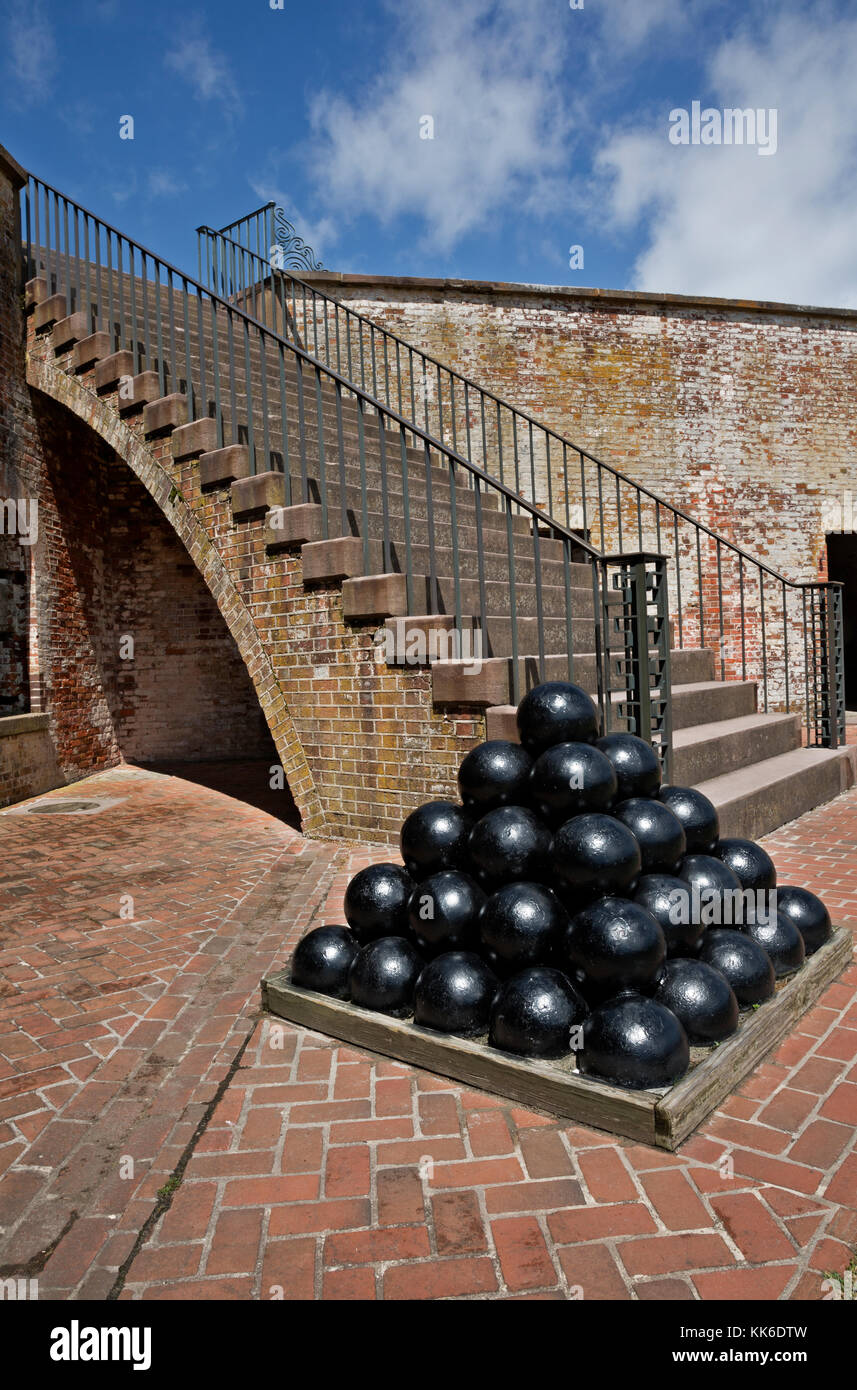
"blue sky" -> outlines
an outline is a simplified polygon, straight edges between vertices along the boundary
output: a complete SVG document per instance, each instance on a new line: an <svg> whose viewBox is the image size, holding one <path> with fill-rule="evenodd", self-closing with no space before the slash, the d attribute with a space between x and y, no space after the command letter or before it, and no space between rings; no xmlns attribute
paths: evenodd
<svg viewBox="0 0 857 1390"><path fill-rule="evenodd" d="M164 0L0 0L0 141L27 167L165 257L193 271L197 224L223 225L271 197L281 203L327 266L341 270L658 290L857 306L857 4L756 0L581 0L433 0L211 0L177 6ZM717 111L727 108L778 113L775 154L749 144L677 145L670 137L670 113L696 102ZM119 139L120 117L134 117L134 140ZM421 120L434 121L434 139L420 138ZM583 265L570 266L570 247L583 247Z"/></svg>

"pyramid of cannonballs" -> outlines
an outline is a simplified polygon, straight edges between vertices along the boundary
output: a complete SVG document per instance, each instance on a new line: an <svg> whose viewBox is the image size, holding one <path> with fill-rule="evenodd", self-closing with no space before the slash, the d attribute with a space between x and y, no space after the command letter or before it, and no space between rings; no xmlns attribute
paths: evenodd
<svg viewBox="0 0 857 1390"><path fill-rule="evenodd" d="M720 838L716 809L695 789L661 785L660 764L651 746L630 734L615 733L599 738L597 709L585 691L567 682L548 682L527 693L516 713L521 744L496 740L480 744L463 759L458 776L461 804L435 800L412 812L401 831L402 866L382 863L357 872L344 895L347 926L325 926L308 933L293 953L291 983L446 1034L486 1038L490 1047L525 1057L557 1058L572 1054L580 1073L627 1088L668 1087L687 1070L691 1045L714 1045L737 1030L740 1012L771 997L776 979L793 973L832 934L830 916L819 898L801 887L777 887L774 864L763 848L746 839Z"/></svg>

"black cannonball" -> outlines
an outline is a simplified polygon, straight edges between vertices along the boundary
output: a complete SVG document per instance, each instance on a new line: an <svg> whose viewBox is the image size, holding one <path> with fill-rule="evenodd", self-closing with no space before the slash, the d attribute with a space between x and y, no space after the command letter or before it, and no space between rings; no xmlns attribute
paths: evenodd
<svg viewBox="0 0 857 1390"><path fill-rule="evenodd" d="M538 1057L558 1057L570 1051L572 1028L582 1023L588 1011L585 1002L566 975L558 970L542 966L534 966L515 974L501 986L493 1006L490 1021L489 1042L494 1047L520 1055Z"/></svg>
<svg viewBox="0 0 857 1390"><path fill-rule="evenodd" d="M464 808L478 817L503 805L527 805L529 781L533 763L529 753L519 744L502 740L491 740L478 745L463 759L458 774L458 783Z"/></svg>
<svg viewBox="0 0 857 1390"><path fill-rule="evenodd" d="M665 805L654 799L643 797L634 797L614 807L612 814L632 831L640 846L643 873L675 873L686 852L686 840L684 830L679 820Z"/></svg>
<svg viewBox="0 0 857 1390"><path fill-rule="evenodd" d="M756 920L744 923L742 931L764 949L771 961L777 978L781 978L799 970L804 963L806 952L804 940L799 929L792 919L781 911L770 913L766 920Z"/></svg>
<svg viewBox="0 0 857 1390"><path fill-rule="evenodd" d="M704 933L698 959L722 972L731 986L742 1009L765 1001L773 995L775 987L774 968L765 950L754 940L740 931L726 928L715 928Z"/></svg>
<svg viewBox="0 0 857 1390"><path fill-rule="evenodd" d="M691 916L698 917L704 927L729 927L744 922L745 906L742 887L738 878L724 862L709 855L694 854L685 856L678 870L678 877L686 883L691 893Z"/></svg>
<svg viewBox="0 0 857 1390"><path fill-rule="evenodd" d="M411 1013L415 983L426 964L411 943L403 937L385 937L368 943L359 951L350 968L349 983L352 1002L365 1008L401 1017Z"/></svg>
<svg viewBox="0 0 857 1390"><path fill-rule="evenodd" d="M659 760L653 748L642 739L628 733L612 733L598 740L597 745L613 765L618 781L617 801L621 802L631 798L655 796L661 783L661 770Z"/></svg>
<svg viewBox="0 0 857 1390"><path fill-rule="evenodd" d="M501 888L487 899L480 915L479 926L481 941L485 950L492 953L490 959L500 961L506 969L522 969L528 966L550 961L561 944L568 921L567 913L553 891L533 882L515 882Z"/></svg>
<svg viewBox="0 0 857 1390"><path fill-rule="evenodd" d="M719 819L714 805L705 795L694 788L675 786L663 786L658 793L658 799L670 809L681 822L685 831L688 854L712 854L719 838Z"/></svg>
<svg viewBox="0 0 857 1390"><path fill-rule="evenodd" d="M342 999L348 999L350 967L359 949L359 943L351 930L341 924L317 927L301 939L294 951L291 964L291 982L296 986Z"/></svg>
<svg viewBox="0 0 857 1390"><path fill-rule="evenodd" d="M688 1038L680 1021L670 1009L645 996L631 993L607 1002L594 1009L583 1025L583 1045L577 1056L578 1069L583 1075L628 1089L659 1088L669 1086L686 1072L690 1059Z"/></svg>
<svg viewBox="0 0 857 1390"><path fill-rule="evenodd" d="M812 955L831 937L833 929L829 912L821 900L809 890L795 886L787 885L777 889L777 910L795 924L803 937L807 956Z"/></svg>
<svg viewBox="0 0 857 1390"><path fill-rule="evenodd" d="M705 1045L721 1041L737 1030L739 1016L739 1005L731 986L721 971L699 960L673 959L666 962L654 998L656 1002L670 1009L682 1024L692 1044Z"/></svg>
<svg viewBox="0 0 857 1390"><path fill-rule="evenodd" d="M665 937L668 958L693 955L702 939L704 928L698 919L694 920L690 908L690 895L687 882L675 876L664 874L647 874L640 878L634 893L634 901L649 912L660 925Z"/></svg>
<svg viewBox="0 0 857 1390"><path fill-rule="evenodd" d="M445 870L424 880L414 889L409 902L409 923L420 950L454 951L473 947L478 940L478 918L486 899L484 892L470 876L455 870Z"/></svg>
<svg viewBox="0 0 857 1390"><path fill-rule="evenodd" d="M345 918L360 944L385 936L398 936L408 932L408 902L415 885L405 869L392 863L381 863L364 868L352 878L346 890L344 901Z"/></svg>
<svg viewBox="0 0 857 1390"><path fill-rule="evenodd" d="M748 839L734 837L721 839L712 853L727 865L740 881L742 888L755 892L768 892L776 887L777 879L776 869L772 859L759 845Z"/></svg>
<svg viewBox="0 0 857 1390"><path fill-rule="evenodd" d="M445 1033L472 1036L487 1032L492 1004L499 986L497 978L485 963L475 953L452 951L439 955L423 969L416 983L414 994L414 1023Z"/></svg>
<svg viewBox="0 0 857 1390"><path fill-rule="evenodd" d="M476 878L489 892L508 882L519 880L540 880L548 872L551 836L547 828L531 810L519 807L502 807L488 813L473 826L469 839L469 855L471 868Z"/></svg>
<svg viewBox="0 0 857 1390"><path fill-rule="evenodd" d="M604 814L591 813L572 818L561 826L554 838L551 853L554 875L567 893L574 895L622 894L631 888L641 871L641 857L640 848L633 833L618 821Z"/></svg>
<svg viewBox="0 0 857 1390"><path fill-rule="evenodd" d="M641 905L623 898L605 896L594 901L571 919L564 936L564 956L572 971L579 971L599 990L609 995L626 990L642 990L656 982L666 957L666 944L664 934L655 919Z"/></svg>
<svg viewBox="0 0 857 1390"><path fill-rule="evenodd" d="M533 766L530 778L530 796L534 807L550 825L557 826L573 816L587 812L600 812L608 809L616 796L618 784L613 766L607 757L591 744L568 742L551 747L539 756Z"/></svg>
<svg viewBox="0 0 857 1390"><path fill-rule="evenodd" d="M471 825L462 808L450 802L438 800L424 804L411 813L404 822L401 833L401 855L408 872L417 882L443 870L466 867L467 843Z"/></svg>
<svg viewBox="0 0 857 1390"><path fill-rule="evenodd" d="M554 681L541 684L529 691L518 707L517 720L521 744L534 758L554 745L569 742L591 743L595 740L598 730L598 711L590 696L578 686L567 682Z"/></svg>

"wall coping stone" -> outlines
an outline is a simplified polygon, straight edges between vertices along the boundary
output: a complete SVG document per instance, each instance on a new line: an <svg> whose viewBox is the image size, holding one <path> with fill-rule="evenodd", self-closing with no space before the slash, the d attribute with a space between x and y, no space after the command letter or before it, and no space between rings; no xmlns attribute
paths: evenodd
<svg viewBox="0 0 857 1390"><path fill-rule="evenodd" d="M356 287L404 289L417 291L440 290L455 290L467 295L551 298L560 302L591 301L608 309L624 306L654 311L659 308L682 310L692 309L711 310L742 316L770 314L835 319L857 324L857 309L813 306L779 302L602 288L442 278L432 278L361 274L325 271L302 271L299 278L316 286L331 284Z"/></svg>
<svg viewBox="0 0 857 1390"><path fill-rule="evenodd" d="M8 716L0 716L0 738L37 732L48 729L49 723L49 717L47 713L25 713Z"/></svg>
<svg viewBox="0 0 857 1390"><path fill-rule="evenodd" d="M16 188L22 187L27 183L29 175L4 146L0 144L0 171L7 176Z"/></svg>

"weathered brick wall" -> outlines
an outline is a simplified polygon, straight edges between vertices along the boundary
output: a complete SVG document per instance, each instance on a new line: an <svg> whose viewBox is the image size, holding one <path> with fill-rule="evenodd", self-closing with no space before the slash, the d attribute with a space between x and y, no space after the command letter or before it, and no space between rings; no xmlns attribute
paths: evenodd
<svg viewBox="0 0 857 1390"><path fill-rule="evenodd" d="M0 497L38 503L38 540L34 546L22 546L17 535L0 534L0 569L16 573L0 596L0 674L4 675L3 695L17 687L29 645L30 708L48 712L49 729L10 735L0 738L0 799L4 805L116 764L122 756L134 761L255 757L269 753L270 739L250 678L214 600L182 544L143 486L85 424L41 393L27 389L17 238L17 209L13 186L0 166ZM133 637L133 660L122 659L122 638ZM0 716L13 714L12 702L0 704Z"/></svg>
<svg viewBox="0 0 857 1390"><path fill-rule="evenodd" d="M41 794L62 784L64 779L57 765L56 753L51 736L46 715L25 714L0 718L0 807L8 806Z"/></svg>
<svg viewBox="0 0 857 1390"><path fill-rule="evenodd" d="M547 424L795 580L815 579L825 569L823 507L849 489L857 496L857 311L820 312L785 306L506 285L307 274L312 283ZM548 493L544 451L536 447L536 500L546 502ZM563 494L561 455L551 458L551 488L558 515ZM528 443L519 439L524 489L530 493ZM471 407L471 433L478 452L482 421ZM571 460L571 502L580 504L579 479ZM435 421L437 389L428 384L430 412ZM462 438L463 401L458 396L458 436ZM488 416L489 443L495 422Z"/></svg>
<svg viewBox="0 0 857 1390"><path fill-rule="evenodd" d="M228 489L201 492L198 461L173 462L169 436L143 442L141 414L119 419L115 392L95 398L91 371L69 377L66 355L55 356L48 335L36 335L29 319L29 373L60 405L34 394L88 439L106 440L105 458L113 460L120 449L147 487L172 514L175 544L195 567L188 580L218 557L208 581L222 601L217 619L224 633L223 611L230 612L247 672L257 680L256 693L307 830L395 842L404 817L422 801L456 794L456 770L467 751L485 735L482 713L443 713L433 708L429 671L387 668L373 625L356 627L344 624L340 584L305 590L300 553L268 554L261 520L235 523ZM61 504L78 545L87 528L87 513L95 514L94 529L112 585L102 587L103 612L109 620L101 649L115 680L130 680L124 663L116 660L117 638L129 632L154 653L144 681L117 692L105 681L105 703L119 750L163 709L163 699L153 699L151 716L142 706L161 680L174 703L192 722L206 702L196 695L206 667L219 672L223 655L192 644L185 650L187 681L168 676L168 651L162 664L156 657L159 614L166 614L166 633L175 633L176 593L163 587L163 570L153 563L152 554L172 548L152 521L127 462L92 463L93 483L79 467L75 476L75 503L63 496ZM205 757L219 756L222 720L207 725ZM114 611L110 594L127 582L129 592ZM74 564L51 539L64 571ZM187 634L200 623L198 612L183 625ZM76 410L92 424L81 425Z"/></svg>
<svg viewBox="0 0 857 1390"><path fill-rule="evenodd" d="M21 308L18 284L4 275L0 279L0 717L28 709L29 703L27 648L29 613L29 554L19 541L16 522L6 504L17 503L22 490L15 466L19 396L13 381L21 382ZM17 206L14 187L14 172L0 168L0 264L5 266L14 255L17 230Z"/></svg>
<svg viewBox="0 0 857 1390"><path fill-rule="evenodd" d="M117 741L125 759L137 761L225 759L262 757L270 750L270 736L249 675L211 595L179 539L141 484L120 460L109 463L101 485L106 501L105 546L111 578L108 605L111 631L104 664L113 674L111 698Z"/></svg>

